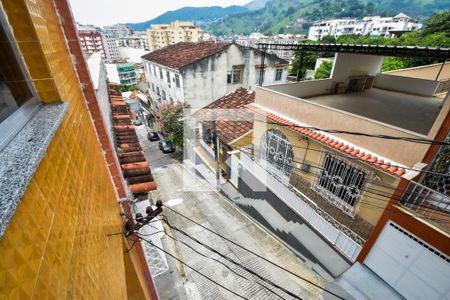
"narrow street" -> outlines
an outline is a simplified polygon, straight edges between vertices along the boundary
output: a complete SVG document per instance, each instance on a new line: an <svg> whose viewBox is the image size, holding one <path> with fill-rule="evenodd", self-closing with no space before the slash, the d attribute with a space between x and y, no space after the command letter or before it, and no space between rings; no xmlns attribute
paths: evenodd
<svg viewBox="0 0 450 300"><path fill-rule="evenodd" d="M239 299L239 297L212 282L208 278L220 284L237 294L248 299L294 299L289 294L262 281L255 273L273 282L302 299L320 299L324 295L321 290L265 261L194 223L183 217L185 216L237 243L267 259L323 287L326 282L305 266L303 262L267 232L243 214L239 209L217 192L205 181L192 174L185 166L159 150L156 142L150 142L146 139L144 126L140 126L137 131L158 185L158 190L152 194L152 199L160 199L168 207L163 210L172 226L185 232L187 236L176 230L165 226L167 234L162 238L165 250L208 277L203 277L191 269L167 256L170 271L155 278L161 299ZM249 272L223 258L220 254L225 255L240 264L248 268ZM212 252L193 240L189 236L210 247L216 249L217 253ZM169 207L182 214L174 213ZM170 238L168 234L174 237L177 241ZM166 283L171 283L171 289ZM158 277L166 279L160 281ZM165 282L164 286L158 283Z"/></svg>

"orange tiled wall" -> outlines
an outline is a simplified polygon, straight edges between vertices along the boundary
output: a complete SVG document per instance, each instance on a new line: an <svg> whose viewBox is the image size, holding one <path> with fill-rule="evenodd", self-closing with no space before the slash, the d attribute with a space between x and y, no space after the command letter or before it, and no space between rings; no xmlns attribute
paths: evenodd
<svg viewBox="0 0 450 300"><path fill-rule="evenodd" d="M43 102L65 101L69 104L68 112L50 145L11 221L0 243L0 298L17 299L37 298L60 299L68 298L83 299L121 299L127 297L122 236L106 237L107 233L122 231L122 221L113 185L77 79L57 17L51 0L6 0L2 2L17 40L22 41L19 45L33 79L43 79L36 81L36 87Z"/></svg>

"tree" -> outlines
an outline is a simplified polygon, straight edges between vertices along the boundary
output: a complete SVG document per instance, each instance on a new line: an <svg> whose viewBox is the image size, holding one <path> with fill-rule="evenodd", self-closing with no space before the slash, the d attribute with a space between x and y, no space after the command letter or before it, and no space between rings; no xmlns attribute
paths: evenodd
<svg viewBox="0 0 450 300"><path fill-rule="evenodd" d="M445 33L446 37L450 37L450 13L449 11L445 11L445 12L433 14L427 21L425 26L421 33L423 37L424 36L434 33L439 32Z"/></svg>
<svg viewBox="0 0 450 300"><path fill-rule="evenodd" d="M166 139L172 143L175 147L177 151L182 151L184 143L183 138L183 131L184 127L183 120L183 109L188 106L178 102L174 104L170 103L166 103L160 106L156 114L156 119L159 124L162 131Z"/></svg>
<svg viewBox="0 0 450 300"><path fill-rule="evenodd" d="M332 62L328 61L323 61L323 62L317 70L314 76L314 79L322 79L329 78L331 74L332 66Z"/></svg>

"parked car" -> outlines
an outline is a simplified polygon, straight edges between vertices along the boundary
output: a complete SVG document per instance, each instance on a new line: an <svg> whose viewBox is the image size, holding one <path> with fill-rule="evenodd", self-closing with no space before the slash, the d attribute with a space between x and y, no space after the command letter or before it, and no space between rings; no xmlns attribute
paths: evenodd
<svg viewBox="0 0 450 300"><path fill-rule="evenodd" d="M142 125L142 122L139 120L133 120L133 125L138 126Z"/></svg>
<svg viewBox="0 0 450 300"><path fill-rule="evenodd" d="M159 143L159 149L164 153L168 153L176 151L172 143L166 140L160 140Z"/></svg>
<svg viewBox="0 0 450 300"><path fill-rule="evenodd" d="M158 133L156 132L148 132L147 137L149 141L156 141L160 139Z"/></svg>

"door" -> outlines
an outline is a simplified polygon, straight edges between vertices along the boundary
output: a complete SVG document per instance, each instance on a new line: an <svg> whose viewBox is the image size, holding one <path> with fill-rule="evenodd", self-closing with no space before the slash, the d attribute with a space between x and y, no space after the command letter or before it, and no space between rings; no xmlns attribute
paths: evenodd
<svg viewBox="0 0 450 300"><path fill-rule="evenodd" d="M393 222L389 222L385 226L383 230L364 262L364 264L403 296L408 299L450 299L450 261L449 257L443 254Z"/></svg>

